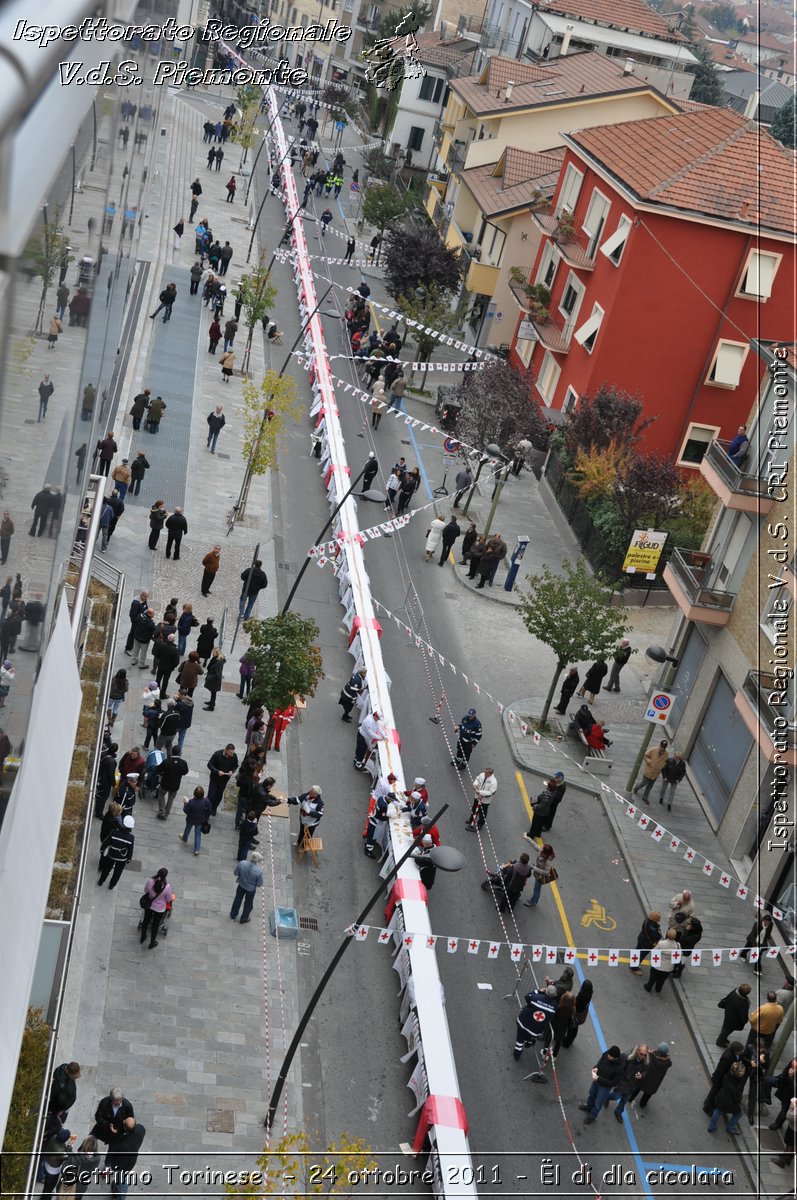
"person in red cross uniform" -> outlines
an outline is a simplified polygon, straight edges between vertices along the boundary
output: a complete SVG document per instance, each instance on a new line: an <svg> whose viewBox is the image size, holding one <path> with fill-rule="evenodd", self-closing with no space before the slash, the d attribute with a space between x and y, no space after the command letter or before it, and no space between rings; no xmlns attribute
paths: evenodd
<svg viewBox="0 0 797 1200"><path fill-rule="evenodd" d="M281 709L277 709L271 714L267 728L265 749L268 753L272 748L272 742L274 751L279 752L282 736L297 713L294 705L289 705Z"/></svg>

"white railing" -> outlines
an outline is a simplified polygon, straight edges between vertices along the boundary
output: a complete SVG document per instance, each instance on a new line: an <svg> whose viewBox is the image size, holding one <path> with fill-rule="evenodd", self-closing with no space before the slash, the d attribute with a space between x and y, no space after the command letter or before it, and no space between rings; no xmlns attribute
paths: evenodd
<svg viewBox="0 0 797 1200"><path fill-rule="evenodd" d="M406 897L401 900L397 910L401 925L397 925L395 966L405 987L404 1029L414 1029L410 1004L417 1019L417 1032L407 1035L419 1058L410 1082L421 1111L421 1129L429 1118L428 1135L433 1148L431 1167L435 1180L435 1193L440 1196L475 1196L474 1177L457 1075L435 950L426 948L425 941L432 931L426 899ZM371 601L370 585L362 551L356 537L359 531L356 500L346 499L336 520L335 535L341 534L343 545L338 579L346 626L353 635L348 648L354 660L368 669L369 709L379 711L388 732L388 740L378 746L380 775L393 771L401 782L404 778L400 756L401 744L393 713L379 639L380 630ZM308 321L304 347L312 362L311 379L318 422L315 432L321 440L322 475L331 507L339 503L350 485L350 475L320 317L316 314ZM279 102L272 87L268 89L277 159L281 164L287 219L293 219L294 271L302 322L315 310L317 301L302 217L295 217L299 204L293 173L286 159L288 146L278 114ZM406 817L391 821L391 852L395 862L408 847L412 834ZM396 883L417 894L420 882L417 866L410 860L401 867ZM409 949L401 943L402 926L417 935Z"/></svg>

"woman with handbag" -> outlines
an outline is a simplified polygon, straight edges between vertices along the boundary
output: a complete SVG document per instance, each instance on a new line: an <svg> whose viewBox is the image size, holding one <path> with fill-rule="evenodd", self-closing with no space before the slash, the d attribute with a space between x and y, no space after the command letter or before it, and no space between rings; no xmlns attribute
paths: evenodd
<svg viewBox="0 0 797 1200"><path fill-rule="evenodd" d="M543 843L533 870L534 886L531 898L523 903L525 907L534 907L538 904L542 886L555 882L559 875L553 864L553 860L556 856L554 848L547 843Z"/></svg>
<svg viewBox="0 0 797 1200"><path fill-rule="evenodd" d="M210 831L209 819L211 814L211 802L207 799L203 786L196 786L191 799L185 798L183 805L183 811L186 817L186 823L184 833L179 835L182 842L187 844L189 833L193 829L194 837L194 855L198 856L200 852L202 833Z"/></svg>
<svg viewBox="0 0 797 1200"><path fill-rule="evenodd" d="M139 901L140 905L144 912L140 928L140 944L146 940L148 929L150 933L149 949L158 946L157 936L160 925L167 907L173 899L173 893L171 887L167 882L168 869L161 868L145 884L144 892Z"/></svg>

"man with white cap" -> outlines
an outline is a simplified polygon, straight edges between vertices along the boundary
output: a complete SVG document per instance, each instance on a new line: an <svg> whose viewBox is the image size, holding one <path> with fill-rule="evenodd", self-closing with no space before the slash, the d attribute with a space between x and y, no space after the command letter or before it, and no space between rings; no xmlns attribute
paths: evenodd
<svg viewBox="0 0 797 1200"><path fill-rule="evenodd" d="M371 714L366 716L359 725L353 765L357 770L361 771L365 769L365 764L371 756L377 743L386 740L386 731L378 711L374 710Z"/></svg>
<svg viewBox="0 0 797 1200"><path fill-rule="evenodd" d="M131 815L125 815L120 825L114 826L101 846L101 859L97 885L102 887L108 875L112 872L109 890L114 890L127 864L133 858L134 840L133 830L136 823Z"/></svg>
<svg viewBox="0 0 797 1200"><path fill-rule="evenodd" d="M613 661L608 681L603 690L610 692L620 693L619 678L622 669L630 659L632 652L631 645L629 639L623 638L619 642L613 656Z"/></svg>
<svg viewBox="0 0 797 1200"><path fill-rule="evenodd" d="M139 773L132 772L127 774L120 783L115 796L116 802L120 804L122 811L122 816L130 815L136 802L138 795L138 787Z"/></svg>
<svg viewBox="0 0 797 1200"><path fill-rule="evenodd" d="M497 790L497 780L492 767L488 767L473 780L474 797L470 817L466 824L467 831L474 832L481 829L485 824L490 804L493 797Z"/></svg>
<svg viewBox="0 0 797 1200"><path fill-rule="evenodd" d="M377 844L385 852L388 824L390 813L390 805L397 800L394 788L398 777L391 772L387 777L379 777L372 793L364 834L364 851L367 857L375 856Z"/></svg>
<svg viewBox="0 0 797 1200"><path fill-rule="evenodd" d="M421 882L428 892L433 887L437 868L428 855L434 843L431 835L427 833L420 839L420 848L412 852L412 857L418 866Z"/></svg>

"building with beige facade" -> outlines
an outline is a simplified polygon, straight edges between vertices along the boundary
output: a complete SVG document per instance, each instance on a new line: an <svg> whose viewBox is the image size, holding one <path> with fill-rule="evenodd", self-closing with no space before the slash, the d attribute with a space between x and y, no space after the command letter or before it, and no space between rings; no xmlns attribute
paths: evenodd
<svg viewBox="0 0 797 1200"><path fill-rule="evenodd" d="M590 51L558 58L554 63L535 65L497 56L490 58L479 74L450 81L450 97L435 135L439 181L431 181L426 208L448 246L459 248L467 260L464 311L471 335L483 346L506 347L514 334L518 307L511 290L510 266L531 268L542 236L530 215L533 206L550 198L558 175L554 164L561 159L562 134L572 130L676 113L679 107L611 58Z"/></svg>
<svg viewBox="0 0 797 1200"><path fill-rule="evenodd" d="M750 450L732 459L728 442L712 441L699 468L720 503L702 553L676 549L663 574L681 613L671 644L679 664L668 689L674 694L673 715L666 728L677 749L686 755L689 777L707 818L730 857L740 878L782 913L781 933L794 942L797 902L795 882L795 768L797 764L797 694L795 690L795 598L797 594L797 545L795 541L795 344L752 343L767 367L749 424Z"/></svg>

